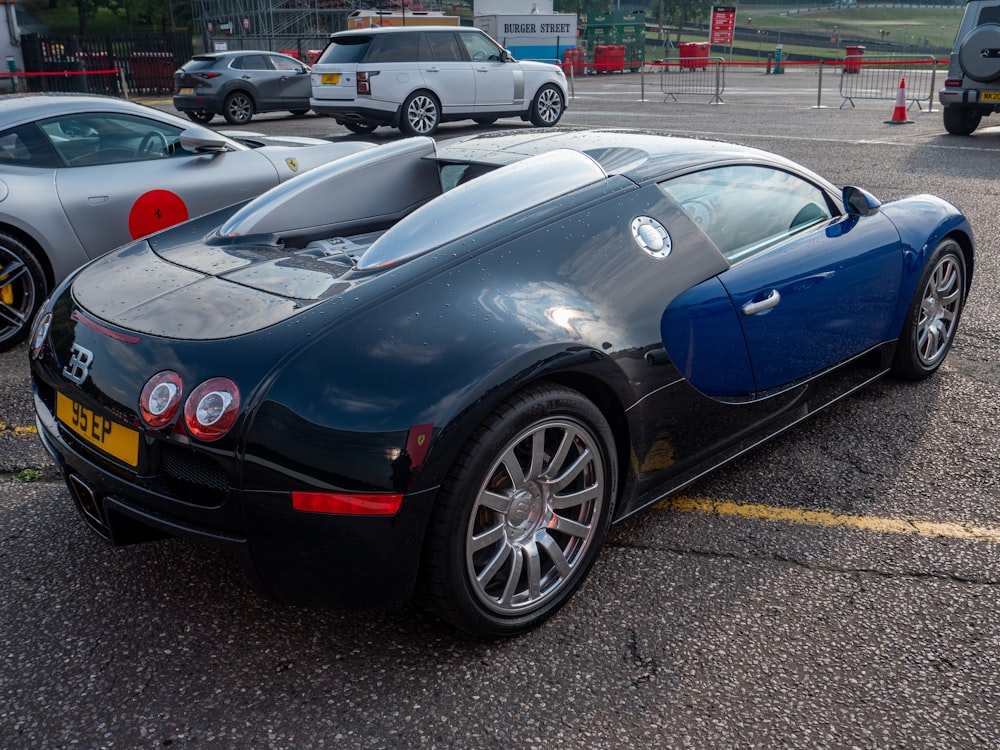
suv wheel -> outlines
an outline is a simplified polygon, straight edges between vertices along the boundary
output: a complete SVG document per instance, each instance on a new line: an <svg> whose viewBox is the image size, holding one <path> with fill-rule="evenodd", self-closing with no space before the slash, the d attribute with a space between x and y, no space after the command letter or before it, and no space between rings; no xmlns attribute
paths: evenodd
<svg viewBox="0 0 1000 750"><path fill-rule="evenodd" d="M980 83L990 82L1000 77L1000 58L996 54L996 50L1000 48L1000 24L990 23L980 26L967 35L961 44L959 51L959 61L962 69L966 76Z"/></svg>
<svg viewBox="0 0 1000 750"><path fill-rule="evenodd" d="M545 85L537 92L532 103L530 113L530 120L535 127L552 127L558 122L564 112L564 102L562 92L554 85Z"/></svg>
<svg viewBox="0 0 1000 750"><path fill-rule="evenodd" d="M214 113L207 112L202 110L194 111L195 110L186 111L186 115L194 122L202 124L205 124L211 121L214 117Z"/></svg>
<svg viewBox="0 0 1000 750"><path fill-rule="evenodd" d="M434 133L440 122L440 106L435 97L426 91L418 91L409 95L403 104L399 127L404 134L412 136L419 135L427 136Z"/></svg>
<svg viewBox="0 0 1000 750"><path fill-rule="evenodd" d="M948 133L955 135L968 136L978 127L982 117L982 113L975 109L963 107L951 106L946 106L943 110L943 119L944 125Z"/></svg>
<svg viewBox="0 0 1000 750"><path fill-rule="evenodd" d="M244 92L238 91L228 95L225 100L223 110L223 114L227 122L231 124L245 124L251 121L254 111L254 103L250 96Z"/></svg>
<svg viewBox="0 0 1000 750"><path fill-rule="evenodd" d="M377 124L367 121L346 121L342 123L345 128L352 132L359 134L367 134L373 132L378 126Z"/></svg>

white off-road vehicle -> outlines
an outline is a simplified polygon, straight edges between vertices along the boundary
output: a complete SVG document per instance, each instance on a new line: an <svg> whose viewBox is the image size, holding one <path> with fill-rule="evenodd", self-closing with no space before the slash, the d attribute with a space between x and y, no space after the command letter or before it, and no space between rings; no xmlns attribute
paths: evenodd
<svg viewBox="0 0 1000 750"><path fill-rule="evenodd" d="M978 126L982 117L1000 110L1000 0L968 0L950 59L948 75L938 96L943 107L943 119L946 130L954 135L970 135Z"/></svg>

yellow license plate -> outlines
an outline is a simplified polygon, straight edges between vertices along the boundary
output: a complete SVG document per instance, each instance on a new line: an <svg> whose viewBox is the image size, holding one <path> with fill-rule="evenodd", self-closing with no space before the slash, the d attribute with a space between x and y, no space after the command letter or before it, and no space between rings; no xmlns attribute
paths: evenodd
<svg viewBox="0 0 1000 750"><path fill-rule="evenodd" d="M322 74L321 80L322 84L327 85L338 85L340 80L340 74Z"/></svg>
<svg viewBox="0 0 1000 750"><path fill-rule="evenodd" d="M184 87L179 90L179 95L192 95L196 92L193 87Z"/></svg>
<svg viewBox="0 0 1000 750"><path fill-rule="evenodd" d="M985 91L980 93L980 101L1000 102L1000 91Z"/></svg>
<svg viewBox="0 0 1000 750"><path fill-rule="evenodd" d="M136 466L138 461L139 432L115 422L82 406L61 393L57 391L56 415L59 420L77 435L104 452L131 466Z"/></svg>

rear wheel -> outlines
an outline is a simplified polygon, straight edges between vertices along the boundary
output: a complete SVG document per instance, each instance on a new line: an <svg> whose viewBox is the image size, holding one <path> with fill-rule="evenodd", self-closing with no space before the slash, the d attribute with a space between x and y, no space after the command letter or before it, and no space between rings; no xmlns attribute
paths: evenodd
<svg viewBox="0 0 1000 750"><path fill-rule="evenodd" d="M419 135L430 135L434 133L440 122L441 112L439 103L433 95L424 91L418 91L409 95L403 103L400 129L404 134L412 136Z"/></svg>
<svg viewBox="0 0 1000 750"><path fill-rule="evenodd" d="M32 319L46 294L46 281L41 265L33 253L23 242L5 233L0 233L0 352L12 348L27 337Z"/></svg>
<svg viewBox="0 0 1000 750"><path fill-rule="evenodd" d="M229 124L245 124L251 121L254 111L254 103L249 95L240 91L229 93L225 100L223 110L223 115Z"/></svg>
<svg viewBox="0 0 1000 750"><path fill-rule="evenodd" d="M204 124L209 123L214 117L214 113L202 111L192 111L188 110L186 114L188 118L197 123Z"/></svg>
<svg viewBox="0 0 1000 750"><path fill-rule="evenodd" d="M893 374L904 379L917 380L923 379L934 373L943 361L954 339L964 302L966 289L966 269L964 256L958 244L953 239L945 239L933 251L921 276L909 308L899 340L892 368Z"/></svg>
<svg viewBox="0 0 1000 750"><path fill-rule="evenodd" d="M362 134L367 134L373 132L378 127L376 124L366 121L347 121L343 123L345 128L355 133Z"/></svg>
<svg viewBox="0 0 1000 750"><path fill-rule="evenodd" d="M581 584L605 539L616 494L617 469L612 432L601 412L579 392L552 385L538 385L510 397L474 432L443 486L428 529L423 584L425 603L452 624L473 634L490 637L512 635L533 628L560 607Z"/></svg>
<svg viewBox="0 0 1000 750"><path fill-rule="evenodd" d="M943 112L943 119L944 125L948 133L963 136L970 135L979 125L983 114L977 110L965 107L949 106L945 106Z"/></svg>
<svg viewBox="0 0 1000 750"><path fill-rule="evenodd" d="M291 114L296 117L300 117L306 115L309 111L308 107L305 109L300 109L290 110Z"/></svg>
<svg viewBox="0 0 1000 750"><path fill-rule="evenodd" d="M555 85L544 85L536 94L531 104L530 119L533 125L537 127L552 127L558 122L564 112L564 101L562 93Z"/></svg>

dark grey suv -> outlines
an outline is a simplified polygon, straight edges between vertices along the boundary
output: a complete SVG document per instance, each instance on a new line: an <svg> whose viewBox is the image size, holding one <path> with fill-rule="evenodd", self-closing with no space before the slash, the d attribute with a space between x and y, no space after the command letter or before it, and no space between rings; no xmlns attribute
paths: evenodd
<svg viewBox="0 0 1000 750"><path fill-rule="evenodd" d="M217 114L222 114L230 124L241 124L249 122L255 113L286 110L296 115L306 114L310 108L311 85L308 67L293 57L268 51L247 50L203 54L195 56L175 72L173 106L195 122L207 123Z"/></svg>
<svg viewBox="0 0 1000 750"><path fill-rule="evenodd" d="M979 126L982 117L1000 110L1000 0L969 0L959 27L944 86L939 92L939 99L943 106L943 119L946 130L953 135L969 135Z"/></svg>

